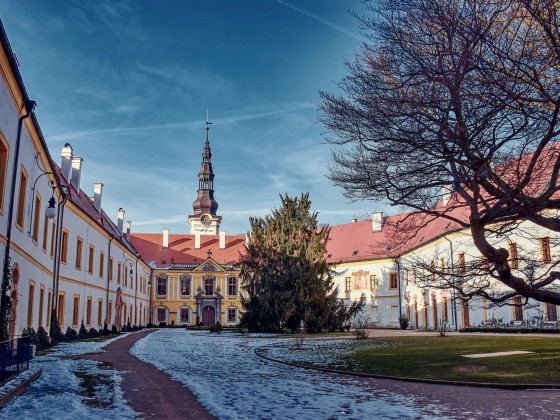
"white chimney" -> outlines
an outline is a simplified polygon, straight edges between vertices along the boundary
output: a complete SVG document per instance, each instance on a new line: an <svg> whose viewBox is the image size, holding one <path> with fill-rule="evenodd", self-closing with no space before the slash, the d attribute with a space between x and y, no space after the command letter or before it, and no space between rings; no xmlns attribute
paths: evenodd
<svg viewBox="0 0 560 420"><path fill-rule="evenodd" d="M83 159L80 157L73 157L72 160L72 165L71 184L78 193L80 192L81 167L82 165Z"/></svg>
<svg viewBox="0 0 560 420"><path fill-rule="evenodd" d="M351 219L350 223L356 223L358 220L356 218L352 218L354 219Z"/></svg>
<svg viewBox="0 0 560 420"><path fill-rule="evenodd" d="M131 225L131 221L127 221L127 238L129 242L130 240Z"/></svg>
<svg viewBox="0 0 560 420"><path fill-rule="evenodd" d="M380 232L382 231L383 223L383 212L372 212L372 232Z"/></svg>
<svg viewBox="0 0 560 420"><path fill-rule="evenodd" d="M70 180L72 166L73 150L70 144L66 143L63 148L61 152L61 174L68 183Z"/></svg>
<svg viewBox="0 0 560 420"><path fill-rule="evenodd" d="M162 248L166 249L169 245L169 230L171 229L166 228L164 230L163 228L163 233Z"/></svg>
<svg viewBox="0 0 560 420"><path fill-rule="evenodd" d="M452 186L449 184L442 186L442 201L443 207L446 207L451 197L452 190Z"/></svg>
<svg viewBox="0 0 560 420"><path fill-rule="evenodd" d="M195 234L195 249L200 249L201 241L201 236L199 231L196 231Z"/></svg>
<svg viewBox="0 0 560 420"><path fill-rule="evenodd" d="M123 231L123 224L125 211L121 208L119 208L118 213L118 223L117 225L119 234L122 235Z"/></svg>
<svg viewBox="0 0 560 420"><path fill-rule="evenodd" d="M225 249L226 247L226 232L224 231L220 231L219 234L219 249Z"/></svg>
<svg viewBox="0 0 560 420"><path fill-rule="evenodd" d="M245 243L246 247L249 245L251 236L251 231L247 230L245 236Z"/></svg>
<svg viewBox="0 0 560 420"><path fill-rule="evenodd" d="M96 210L100 213L101 213L101 209L102 193L103 184L101 183L94 183L94 206Z"/></svg>

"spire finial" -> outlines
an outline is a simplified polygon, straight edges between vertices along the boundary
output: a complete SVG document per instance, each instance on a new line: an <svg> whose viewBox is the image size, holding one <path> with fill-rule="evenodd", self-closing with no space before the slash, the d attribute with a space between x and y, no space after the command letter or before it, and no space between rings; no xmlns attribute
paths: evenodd
<svg viewBox="0 0 560 420"><path fill-rule="evenodd" d="M208 138L209 126L213 123L209 122L208 111L208 110L207 108L207 112L206 125L207 137L206 139L208 142Z"/></svg>

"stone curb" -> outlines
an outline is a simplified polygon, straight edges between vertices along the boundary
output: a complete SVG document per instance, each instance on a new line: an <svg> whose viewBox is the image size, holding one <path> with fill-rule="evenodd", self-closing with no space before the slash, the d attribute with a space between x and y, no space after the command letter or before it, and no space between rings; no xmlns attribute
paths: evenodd
<svg viewBox="0 0 560 420"><path fill-rule="evenodd" d="M375 374L360 372L345 371L321 367L308 366L276 359L266 356L259 351L256 347L254 351L259 358L286 365L309 370L314 370L331 373L362 377L381 379L386 379L398 381L445 385L476 387L512 390L541 389L560 389L560 384L532 384L484 383L428 379L405 377L394 376Z"/></svg>
<svg viewBox="0 0 560 420"><path fill-rule="evenodd" d="M23 393L26 388L42 374L42 368L29 378L24 381L16 386L13 390L0 399L0 409L5 405L13 398Z"/></svg>

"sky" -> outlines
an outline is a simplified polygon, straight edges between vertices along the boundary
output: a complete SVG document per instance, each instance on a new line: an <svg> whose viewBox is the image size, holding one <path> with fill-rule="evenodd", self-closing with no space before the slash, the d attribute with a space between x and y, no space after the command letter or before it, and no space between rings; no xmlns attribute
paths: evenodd
<svg viewBox="0 0 560 420"><path fill-rule="evenodd" d="M250 228L249 216L261 217L281 205L279 194L298 195L309 191L313 209L319 212L320 223L336 225L381 209L382 205L371 202L350 203L326 177L332 156L322 134L326 130L318 121L317 106L320 91L337 91L336 83L347 73L343 64L363 42L358 21L349 12L366 13L360 0L226 0L90 1L0 0L0 14L30 98L37 102L36 115L54 161L60 164L60 150L69 141L76 155L83 158L81 188L93 196L93 182L104 183L102 207L114 221L121 206L134 232L161 232L165 227L178 234L190 232L187 219L193 211L208 113L212 125L209 133L215 179L215 197L222 220L221 228L228 234L241 234Z"/></svg>

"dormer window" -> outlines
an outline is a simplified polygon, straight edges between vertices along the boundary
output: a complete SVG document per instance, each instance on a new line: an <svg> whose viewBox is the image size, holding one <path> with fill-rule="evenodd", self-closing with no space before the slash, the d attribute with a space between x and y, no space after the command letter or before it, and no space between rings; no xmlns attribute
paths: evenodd
<svg viewBox="0 0 560 420"><path fill-rule="evenodd" d="M355 256L359 255L358 254L358 250L357 250L355 251L354 251L352 255Z"/></svg>
<svg viewBox="0 0 560 420"><path fill-rule="evenodd" d="M328 254L327 257L327 259L330 259L332 256L332 254Z"/></svg>

